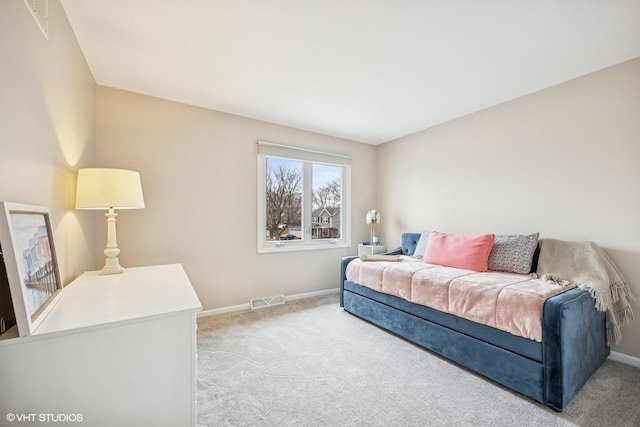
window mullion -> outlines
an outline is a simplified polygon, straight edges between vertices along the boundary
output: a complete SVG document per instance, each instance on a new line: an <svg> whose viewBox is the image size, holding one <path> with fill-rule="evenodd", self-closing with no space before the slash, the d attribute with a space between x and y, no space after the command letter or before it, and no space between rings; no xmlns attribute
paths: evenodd
<svg viewBox="0 0 640 427"><path fill-rule="evenodd" d="M312 162L303 162L303 175L302 208L302 227L304 239L303 240L307 242L311 242L312 238Z"/></svg>

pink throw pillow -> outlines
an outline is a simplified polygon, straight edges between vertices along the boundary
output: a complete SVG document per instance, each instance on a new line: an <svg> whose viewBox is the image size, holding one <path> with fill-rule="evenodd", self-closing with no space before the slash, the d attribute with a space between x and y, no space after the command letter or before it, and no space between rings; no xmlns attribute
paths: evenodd
<svg viewBox="0 0 640 427"><path fill-rule="evenodd" d="M487 264L489 255L492 248L495 236L494 234L467 235L462 235L450 234L432 231L425 251L424 262L434 264L471 270L481 272L487 271Z"/></svg>

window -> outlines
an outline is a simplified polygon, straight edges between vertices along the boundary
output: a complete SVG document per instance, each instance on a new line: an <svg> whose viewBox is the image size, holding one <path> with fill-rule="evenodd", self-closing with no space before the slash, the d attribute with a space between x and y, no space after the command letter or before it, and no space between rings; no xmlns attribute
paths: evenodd
<svg viewBox="0 0 640 427"><path fill-rule="evenodd" d="M350 247L350 200L349 195L351 162L349 157L290 147L264 142L258 142L258 252L272 252L343 247Z"/></svg>

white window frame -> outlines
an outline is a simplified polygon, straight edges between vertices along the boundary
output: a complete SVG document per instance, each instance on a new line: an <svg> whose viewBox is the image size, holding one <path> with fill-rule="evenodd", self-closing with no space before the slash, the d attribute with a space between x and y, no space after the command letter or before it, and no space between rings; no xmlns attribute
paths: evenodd
<svg viewBox="0 0 640 427"><path fill-rule="evenodd" d="M350 195L351 183L351 159L347 156L293 147L262 141L258 141L258 189L258 210L257 249L258 253L266 253L285 252L305 250L330 249L351 247L351 199ZM303 179L302 224L303 240L268 241L266 226L266 187L267 157L274 157L299 161L303 162ZM342 167L341 220L341 237L337 239L312 239L312 203L310 195L312 194L312 163Z"/></svg>

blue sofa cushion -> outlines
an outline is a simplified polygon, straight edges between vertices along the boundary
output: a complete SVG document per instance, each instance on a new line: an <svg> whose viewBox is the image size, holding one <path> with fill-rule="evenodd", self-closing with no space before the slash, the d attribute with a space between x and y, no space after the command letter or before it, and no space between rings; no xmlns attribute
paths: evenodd
<svg viewBox="0 0 640 427"><path fill-rule="evenodd" d="M413 256L422 233L402 233L402 242L401 251L403 255Z"/></svg>

